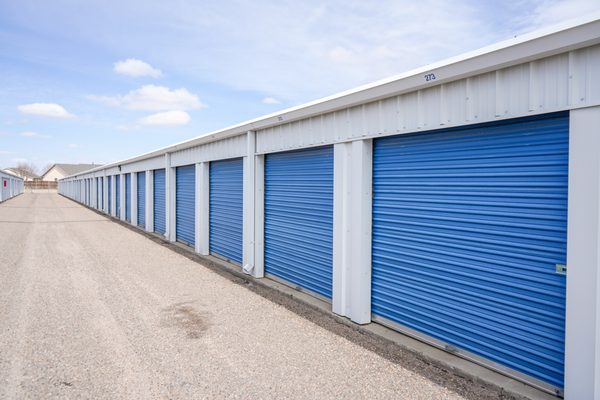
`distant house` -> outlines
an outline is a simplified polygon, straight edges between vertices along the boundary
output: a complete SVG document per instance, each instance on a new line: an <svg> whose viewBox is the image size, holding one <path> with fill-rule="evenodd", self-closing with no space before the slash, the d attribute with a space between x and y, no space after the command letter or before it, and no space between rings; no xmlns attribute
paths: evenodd
<svg viewBox="0 0 600 400"><path fill-rule="evenodd" d="M30 181L40 180L41 178L40 176L36 174L21 168L15 167L11 167L9 168L5 168L4 171L22 178L25 182Z"/></svg>
<svg viewBox="0 0 600 400"><path fill-rule="evenodd" d="M96 167L101 166L98 164L53 164L41 177L42 181L48 181L55 182L67 176L73 175Z"/></svg>

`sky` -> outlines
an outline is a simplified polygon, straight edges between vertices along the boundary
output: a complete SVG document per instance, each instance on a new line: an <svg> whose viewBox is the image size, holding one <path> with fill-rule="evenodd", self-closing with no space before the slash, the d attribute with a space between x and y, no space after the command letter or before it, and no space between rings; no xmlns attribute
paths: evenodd
<svg viewBox="0 0 600 400"><path fill-rule="evenodd" d="M528 32L600 10L600 0L516 0L505 2L482 0L386 0L280 1L102 0L0 0L0 169L22 162L34 163L40 171L50 163L105 163L121 160L254 118L394 75Z"/></svg>

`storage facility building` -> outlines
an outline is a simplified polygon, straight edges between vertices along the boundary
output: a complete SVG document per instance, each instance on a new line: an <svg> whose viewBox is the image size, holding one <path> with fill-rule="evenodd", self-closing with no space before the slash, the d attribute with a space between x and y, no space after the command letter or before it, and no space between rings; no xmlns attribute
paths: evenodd
<svg viewBox="0 0 600 400"><path fill-rule="evenodd" d="M202 255L213 255L236 265L255 277L275 279L330 302L332 311L359 324L380 323L546 391L572 399L600 398L600 43L600 19L591 19L520 37L393 78L253 120L165 148L65 178L59 182L59 193L141 228L185 244Z"/></svg>
<svg viewBox="0 0 600 400"><path fill-rule="evenodd" d="M23 193L24 185L24 179L7 171L0 170L0 202L5 201L18 195Z"/></svg>

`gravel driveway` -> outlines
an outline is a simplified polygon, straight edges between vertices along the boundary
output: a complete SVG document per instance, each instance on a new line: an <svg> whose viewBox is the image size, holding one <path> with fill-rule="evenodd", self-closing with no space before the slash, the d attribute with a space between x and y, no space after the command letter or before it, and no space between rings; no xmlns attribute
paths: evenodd
<svg viewBox="0 0 600 400"><path fill-rule="evenodd" d="M462 399L461 395L322 327L148 238L56 194L25 194L0 205L0 399L83 398L95 399L216 398L271 399L277 398L386 399Z"/></svg>

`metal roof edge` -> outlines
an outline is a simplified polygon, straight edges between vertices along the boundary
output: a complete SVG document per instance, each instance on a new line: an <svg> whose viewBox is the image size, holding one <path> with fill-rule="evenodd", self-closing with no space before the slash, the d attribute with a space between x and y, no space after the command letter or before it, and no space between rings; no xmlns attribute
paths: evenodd
<svg viewBox="0 0 600 400"><path fill-rule="evenodd" d="M600 11L587 16L531 32L453 57L408 71L404 73L380 80L329 96L240 123L137 156L111 163L63 178L65 179L155 157L219 140L243 134L248 131L263 129L334 111L441 84L526 62L547 57L600 43ZM435 79L426 81L424 74L435 74Z"/></svg>
<svg viewBox="0 0 600 400"><path fill-rule="evenodd" d="M19 179L24 180L24 178L19 176L12 172L10 172L5 169L0 169L0 172L4 174L9 175L15 178Z"/></svg>

